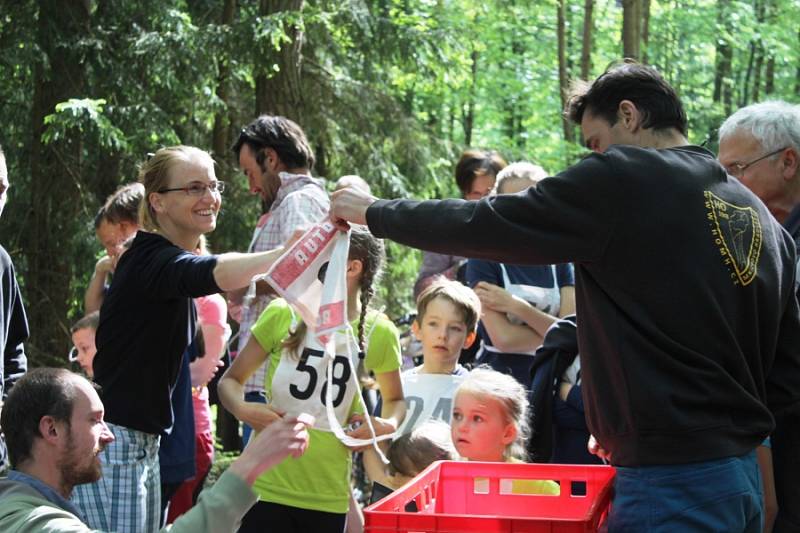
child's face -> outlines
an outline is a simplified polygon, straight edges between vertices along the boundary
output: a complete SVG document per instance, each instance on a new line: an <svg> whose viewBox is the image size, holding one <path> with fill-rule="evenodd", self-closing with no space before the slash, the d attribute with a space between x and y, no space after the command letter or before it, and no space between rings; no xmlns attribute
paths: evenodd
<svg viewBox="0 0 800 533"><path fill-rule="evenodd" d="M497 462L504 461L504 453L506 449L516 438L516 427L511 423L507 423L500 403L496 400L490 398L478 397L468 392L457 393L455 400L451 422L451 434L453 442L460 456L468 460Z"/></svg>
<svg viewBox="0 0 800 533"><path fill-rule="evenodd" d="M454 366L458 360L462 348L469 346L474 339L475 332L468 330L461 311L454 303L444 297L437 297L430 301L423 316L418 318L412 325L412 330L422 345L425 365Z"/></svg>
<svg viewBox="0 0 800 533"><path fill-rule="evenodd" d="M72 340L77 350L77 360L86 373L91 377L93 376L92 364L96 353L95 338L95 330L90 328L84 328L75 331L72 335Z"/></svg>

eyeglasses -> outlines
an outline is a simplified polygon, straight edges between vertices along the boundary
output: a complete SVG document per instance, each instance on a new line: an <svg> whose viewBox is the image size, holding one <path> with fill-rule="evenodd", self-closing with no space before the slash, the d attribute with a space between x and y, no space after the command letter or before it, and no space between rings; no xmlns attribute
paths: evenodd
<svg viewBox="0 0 800 533"><path fill-rule="evenodd" d="M746 163L733 163L726 167L727 172L731 175L738 178L742 176L745 170L755 164L767 158L775 155L787 149L787 146L769 153L751 161Z"/></svg>
<svg viewBox="0 0 800 533"><path fill-rule="evenodd" d="M178 191L182 191L187 195L199 197L205 195L206 190L209 190L213 193L223 193L226 187L225 182L220 181L216 181L207 184L202 182L193 182L184 187L161 189L155 192L161 193L165 193Z"/></svg>
<svg viewBox="0 0 800 533"><path fill-rule="evenodd" d="M78 351L77 347L73 346L68 353L68 358L69 362L73 362L77 361L78 357Z"/></svg>

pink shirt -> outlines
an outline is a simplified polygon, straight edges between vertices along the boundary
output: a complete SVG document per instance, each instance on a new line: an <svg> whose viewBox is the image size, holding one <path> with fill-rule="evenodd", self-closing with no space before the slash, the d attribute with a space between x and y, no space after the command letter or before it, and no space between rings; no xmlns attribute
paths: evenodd
<svg viewBox="0 0 800 533"><path fill-rule="evenodd" d="M201 325L218 325L223 333L228 330L227 317L227 305L225 300L219 293L201 297L195 299L195 303L198 315L198 323ZM209 394L207 386L204 386L198 389L193 389L193 400L195 423L195 433L211 433L211 410L208 402Z"/></svg>

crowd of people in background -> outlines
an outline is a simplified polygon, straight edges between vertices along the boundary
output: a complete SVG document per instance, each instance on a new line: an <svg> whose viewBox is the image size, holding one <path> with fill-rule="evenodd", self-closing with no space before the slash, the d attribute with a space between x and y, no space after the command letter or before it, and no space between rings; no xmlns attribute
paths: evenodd
<svg viewBox="0 0 800 533"><path fill-rule="evenodd" d="M112 193L95 216L94 230L105 253L97 262L84 297L84 315L69 329L74 347L64 363L78 369L27 369L24 347L29 332L11 258L0 246L1 423L11 468L0 482L0 531L206 531L363 532L362 506L385 498L437 460L613 465L617 470L608 531L800 531L800 262L800 106L782 102L755 103L731 115L719 129L719 156L688 142L684 107L672 87L651 67L621 62L590 83L575 86L564 113L580 127L590 156L552 175L533 160L508 163L494 150L466 149L454 166L461 200L379 200L371 195L369 177L348 175L329 185L312 175L315 157L301 126L282 116L262 115L244 127L232 149L248 185L263 207L246 253L212 253L205 238L215 229L226 184L218 180L211 154L189 145L161 148L142 162L138 179ZM331 368L311 325L264 280L257 281L307 227L326 219L351 232L345 271L348 321L357 345L358 356L336 355ZM385 258L383 237L423 250L411 329L421 354L420 365L408 366L396 325L373 302ZM216 455L212 404L241 423L242 453L210 487L204 487ZM514 480L511 493L557 495L567 488L548 480ZM373 446L345 444L332 427L332 415L351 440L393 437ZM0 149L0 214L9 187L4 156ZM335 387L331 416L325 416L326 386ZM362 467L369 491L352 474Z"/></svg>

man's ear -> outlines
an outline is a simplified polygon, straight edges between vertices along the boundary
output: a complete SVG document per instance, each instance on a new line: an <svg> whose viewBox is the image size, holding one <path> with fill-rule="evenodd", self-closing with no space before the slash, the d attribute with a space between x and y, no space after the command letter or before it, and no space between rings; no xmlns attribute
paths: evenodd
<svg viewBox="0 0 800 533"><path fill-rule="evenodd" d="M275 173L286 170L286 168L276 150L270 147L264 147L264 164L265 168Z"/></svg>
<svg viewBox="0 0 800 533"><path fill-rule="evenodd" d="M42 438L49 443L54 444L59 440L62 432L62 427L51 415L46 415L41 418L39 422L39 433Z"/></svg>
<svg viewBox="0 0 800 533"><path fill-rule="evenodd" d="M781 156L781 160L783 164L783 176L784 180L788 181L796 178L800 179L800 154L792 147L790 147L785 150Z"/></svg>
<svg viewBox="0 0 800 533"><path fill-rule="evenodd" d="M465 339L463 346L464 350L470 348L475 341L477 336L477 332L473 330L468 333Z"/></svg>
<svg viewBox="0 0 800 533"><path fill-rule="evenodd" d="M634 103L629 100L622 100L619 105L618 110L618 119L627 130L631 133L635 133L641 126L642 115Z"/></svg>

